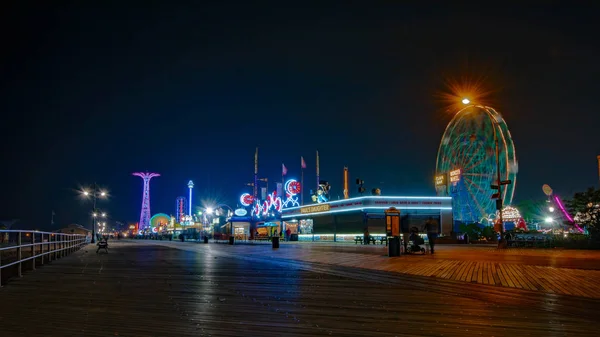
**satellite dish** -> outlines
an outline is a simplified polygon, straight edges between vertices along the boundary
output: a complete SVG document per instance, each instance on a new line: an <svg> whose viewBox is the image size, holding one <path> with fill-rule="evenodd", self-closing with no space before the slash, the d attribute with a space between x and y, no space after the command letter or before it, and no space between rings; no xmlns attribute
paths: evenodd
<svg viewBox="0 0 600 337"><path fill-rule="evenodd" d="M551 196L553 194L553 190L552 189L548 184L544 184L542 187L543 192L548 196Z"/></svg>

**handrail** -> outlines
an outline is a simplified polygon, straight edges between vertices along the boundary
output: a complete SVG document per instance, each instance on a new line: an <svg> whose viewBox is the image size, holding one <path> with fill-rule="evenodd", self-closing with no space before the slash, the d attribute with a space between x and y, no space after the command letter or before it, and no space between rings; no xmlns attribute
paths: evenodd
<svg viewBox="0 0 600 337"><path fill-rule="evenodd" d="M27 261L32 261L32 270L36 270L36 260L40 260L41 264L63 257L79 249L83 245L88 243L88 236L80 234L71 234L55 232L46 232L31 230L0 230L0 243L2 243L7 236L11 239L6 246L0 247L0 283L2 269L8 267L18 265L18 276L22 278L22 264ZM2 253L10 250L16 250L16 260L6 264L2 265ZM23 257L23 249L28 248L26 251L30 251L30 256ZM14 240L16 235L16 243Z"/></svg>
<svg viewBox="0 0 600 337"><path fill-rule="evenodd" d="M0 230L0 232L5 232L14 233L23 232L41 234L54 234L58 235L59 234L67 236L84 236L81 234L72 234L57 232L46 232L34 230Z"/></svg>

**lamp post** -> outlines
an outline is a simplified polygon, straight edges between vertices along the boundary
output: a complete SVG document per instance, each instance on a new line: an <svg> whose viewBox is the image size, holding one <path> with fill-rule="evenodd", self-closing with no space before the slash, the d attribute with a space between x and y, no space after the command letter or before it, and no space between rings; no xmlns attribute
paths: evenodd
<svg viewBox="0 0 600 337"><path fill-rule="evenodd" d="M499 213L500 231L500 238L498 244L498 248L505 248L504 241L504 227L502 210L503 206L502 188L503 182L501 179L500 166L500 152L499 141L497 133L497 128L501 128L495 115L492 115L484 106L483 109L490 118L493 124L493 133L495 145L495 148L497 185L491 187L498 190L497 198L496 207ZM467 98L463 98L461 102L465 105L472 105L470 100Z"/></svg>
<svg viewBox="0 0 600 337"><path fill-rule="evenodd" d="M97 199L100 198L105 199L107 196L107 192L99 189L97 184L95 182L91 191L83 190L82 193L85 197L91 197L93 204L92 216L93 220L92 233L91 243L96 243L96 220L98 216L106 218L106 213L103 212L99 214L96 208Z"/></svg>

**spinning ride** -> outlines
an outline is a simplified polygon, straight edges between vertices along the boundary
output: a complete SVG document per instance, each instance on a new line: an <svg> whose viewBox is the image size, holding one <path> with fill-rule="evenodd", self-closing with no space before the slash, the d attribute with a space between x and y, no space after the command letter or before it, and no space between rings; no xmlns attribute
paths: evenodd
<svg viewBox="0 0 600 337"><path fill-rule="evenodd" d="M438 151L436 166L436 188L438 195L449 195L453 197L453 212L454 220L466 223L480 222L489 215L496 213L496 200L490 198L495 190L491 190L491 185L497 185L496 136L498 140L501 181L511 180L510 184L502 186L502 199L506 205L511 204L516 184L516 176L518 168L513 141L505 121L499 113L492 108L480 105L468 105L457 112L448 125L443 135Z"/></svg>

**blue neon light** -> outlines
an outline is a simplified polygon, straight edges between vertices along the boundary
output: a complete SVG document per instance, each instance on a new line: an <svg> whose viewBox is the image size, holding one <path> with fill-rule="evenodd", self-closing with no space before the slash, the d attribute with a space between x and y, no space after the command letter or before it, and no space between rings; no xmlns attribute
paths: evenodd
<svg viewBox="0 0 600 337"><path fill-rule="evenodd" d="M359 211L368 210L386 210L390 207L374 206L366 206L364 207L359 207L333 210L322 212L317 212L300 214L286 215L282 215L281 218L291 218L304 216L309 215L316 215L337 213L344 212L354 211L361 210ZM420 207L416 206L414 207L409 206L405 207L401 207L400 209L421 210L452 210L452 207L430 207L428 206L424 207Z"/></svg>
<svg viewBox="0 0 600 337"><path fill-rule="evenodd" d="M422 197L400 196L361 196L363 197L358 197L346 199L337 200L323 203L319 203L320 205L327 204L333 205L332 204L348 202L368 199L372 199L403 200L413 200L417 199L436 200L446 200L451 201L453 197L441 197L437 196L433 197ZM284 208L286 211L290 211L302 208L310 205L304 205L306 206ZM436 207L434 209L442 209ZM404 209L409 209L408 207Z"/></svg>

